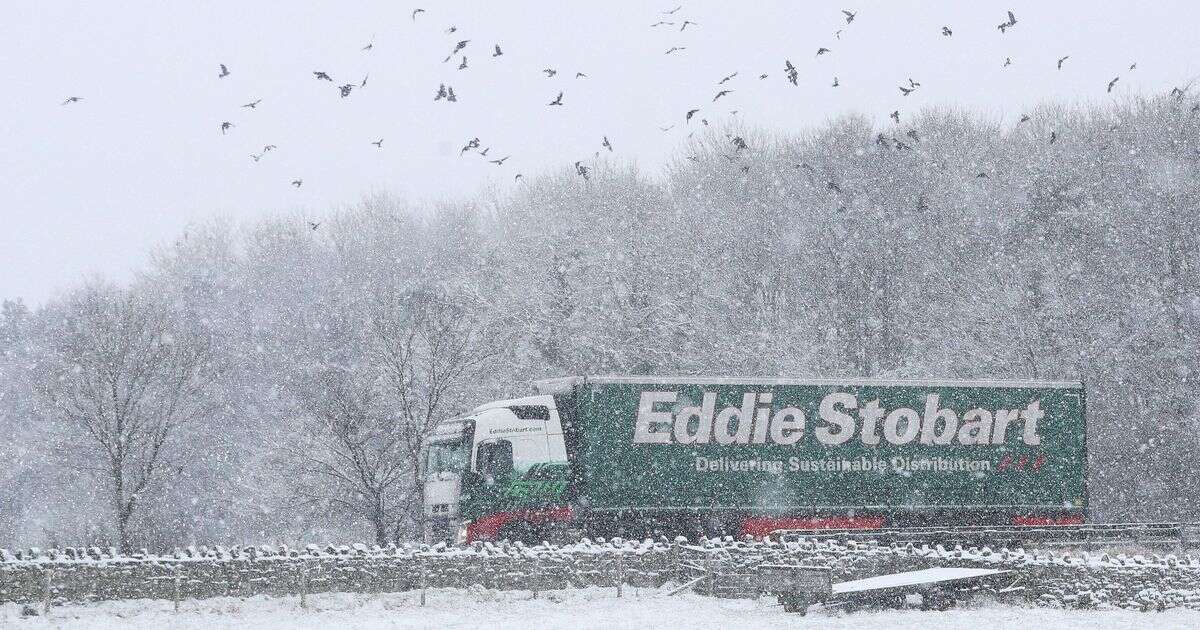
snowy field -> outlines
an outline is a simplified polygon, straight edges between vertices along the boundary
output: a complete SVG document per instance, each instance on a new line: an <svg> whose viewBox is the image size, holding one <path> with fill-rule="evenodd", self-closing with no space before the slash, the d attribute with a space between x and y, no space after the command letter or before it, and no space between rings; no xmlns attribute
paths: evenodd
<svg viewBox="0 0 1200 630"><path fill-rule="evenodd" d="M308 610L301 609L297 598L221 598L184 602L176 615L169 601L143 600L57 607L46 617L21 618L17 604L0 605L0 627L20 629L60 628L83 629L140 628L202 629L223 628L285 628L335 630L434 628L486 628L493 630L542 628L667 629L787 628L960 630L964 628L1113 629L1153 628L1157 630L1200 628L1200 610L1174 609L1159 614L1116 610L1077 611L1017 607L991 603L976 603L945 612L883 610L849 613L812 610L806 618L786 613L769 597L753 600L721 600L690 594L668 597L661 591L629 588L619 600L610 588L544 592L539 599L532 599L528 592L503 592L480 589L438 589L429 591L426 607L419 607L417 592L376 595L330 594L311 596Z"/></svg>

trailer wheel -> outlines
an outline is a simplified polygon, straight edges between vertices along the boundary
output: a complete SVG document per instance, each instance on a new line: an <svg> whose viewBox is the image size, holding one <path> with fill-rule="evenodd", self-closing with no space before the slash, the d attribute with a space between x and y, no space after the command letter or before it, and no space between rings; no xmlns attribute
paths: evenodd
<svg viewBox="0 0 1200 630"><path fill-rule="evenodd" d="M790 594L780 594L779 598L783 606L784 611L790 613L796 613L802 616L806 615L808 604L807 599L799 595Z"/></svg>
<svg viewBox="0 0 1200 630"><path fill-rule="evenodd" d="M922 601L921 610L928 610L946 611L955 606L956 601L952 593L939 589L933 589L922 594Z"/></svg>

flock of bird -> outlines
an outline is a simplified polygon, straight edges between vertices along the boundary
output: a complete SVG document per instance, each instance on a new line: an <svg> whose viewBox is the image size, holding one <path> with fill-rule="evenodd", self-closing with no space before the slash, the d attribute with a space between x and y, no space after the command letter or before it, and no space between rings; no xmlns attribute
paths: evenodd
<svg viewBox="0 0 1200 630"><path fill-rule="evenodd" d="M457 58L457 70L468 70L468 52L479 47L469 38L459 39L457 26L450 25L444 34L454 36L448 53L442 61L446 64ZM679 14L684 6L680 5L660 13L650 29L671 29L678 25L677 34L703 25ZM337 83L329 72L319 69L312 71L312 80L329 82L343 99L367 87L369 75L364 75L361 81ZM483 145L479 137L472 137L460 148L460 157L472 152L498 167L504 167L511 155L500 157L490 154L492 147ZM914 128L897 136L878 134L876 144L896 150L910 150L921 138ZM739 71L734 71L718 80L710 105L735 92ZM448 83L441 83L433 93L433 102L458 103L454 86ZM726 134L733 154L721 153L730 162L738 161L738 154L750 148L742 137ZM800 71L790 59L784 58L782 68L783 79L793 86L798 86ZM841 10L845 25L832 34L838 41L860 14L850 10ZM1006 19L996 26L1002 35L1018 25L1019 21L1012 11L1007 11ZM922 87L920 82L909 78L897 88L905 98ZM546 107L566 107L565 90L557 90L557 94L546 102ZM697 115L704 112L705 107L691 107L684 112L683 123L687 127ZM578 159L574 164L576 174L586 180L590 177L591 168ZM494 59L505 55L500 43L494 43L482 53ZM414 8L409 16L414 23L428 19L426 9ZM250 156L256 163L277 146L267 143L261 151ZM836 54L829 46L818 46L814 58ZM671 45L663 54L672 55L686 52L687 46ZM219 130L223 136L237 126L227 120L220 123ZM220 63L217 78L222 79L233 73L226 64ZM939 31L943 37L954 37L954 32L950 25L942 25ZM261 98L243 104L240 108L254 110L263 102ZM605 134L599 147L613 152L613 145ZM82 102L84 97L71 96L62 102L64 106ZM559 73L559 69L548 67L540 71L551 79ZM900 125L901 115L898 109L888 115L896 126ZM1056 68L1061 71L1071 55L1065 55L1057 59ZM1117 76L1107 83L1107 91L1111 93L1121 76ZM373 39L360 49L369 54L375 48ZM836 193L841 187L834 181L828 181L825 186ZM301 177L290 180L292 186L299 188L305 183ZM369 143L378 149L383 149L384 137ZM1052 130L1047 141L1052 144L1058 140L1058 133ZM1171 94L1181 99L1185 90L1176 87ZM768 80L771 72L758 72L758 80ZM587 73L576 71L574 79L587 79ZM841 85L839 78L834 75L831 84L834 89ZM1001 66L1006 68L1014 64L1007 56ZM794 166L815 172L811 166L802 163ZM658 127L665 132L674 128L675 124ZM709 126L708 119L701 115L700 124ZM1029 115L1021 115L1020 124L1030 120ZM749 171L749 164L740 164L742 171ZM698 162L698 156L688 155L687 159ZM513 180L522 180L522 174L516 173ZM1137 63L1128 66L1129 71L1136 70ZM315 230L320 223L310 223L310 227ZM977 177L988 177L988 173L979 173ZM1193 112L1200 110L1200 105L1195 105ZM735 116L739 110L729 110Z"/></svg>

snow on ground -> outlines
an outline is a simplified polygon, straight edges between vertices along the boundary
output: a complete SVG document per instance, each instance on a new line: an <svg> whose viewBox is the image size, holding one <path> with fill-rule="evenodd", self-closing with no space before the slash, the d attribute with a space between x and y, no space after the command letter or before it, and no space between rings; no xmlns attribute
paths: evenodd
<svg viewBox="0 0 1200 630"><path fill-rule="evenodd" d="M493 630L544 628L664 629L793 628L851 629L872 628L938 630L970 628L1034 628L1051 630L1095 628L1168 630L1200 627L1200 610L1174 609L1159 614L1116 610L1066 610L1016 607L992 603L979 603L944 612L879 610L850 613L812 610L806 617L785 613L769 596L756 600L714 599L688 593L668 598L662 590L626 588L624 598L616 599L614 590L597 588L546 592L535 601L528 592L492 591L481 589L430 589L425 607L418 606L418 592L373 595L342 593L310 596L308 610L300 609L298 597L217 598L182 602L179 614L173 613L171 603L158 600L138 600L54 607L48 617L21 618L19 604L0 604L0 628L20 630L50 628L111 630L117 628L232 629L266 629L285 628L327 630L486 628Z"/></svg>

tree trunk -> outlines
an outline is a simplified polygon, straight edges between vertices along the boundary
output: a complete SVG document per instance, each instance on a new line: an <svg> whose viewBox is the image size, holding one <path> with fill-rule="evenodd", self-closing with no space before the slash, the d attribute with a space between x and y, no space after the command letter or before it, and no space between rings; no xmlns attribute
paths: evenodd
<svg viewBox="0 0 1200 630"><path fill-rule="evenodd" d="M119 551L123 554L130 552L130 545L128 527L129 518L132 511L132 505L127 505L124 495L124 480L123 471L119 462L113 462L112 469L114 520L117 532Z"/></svg>

